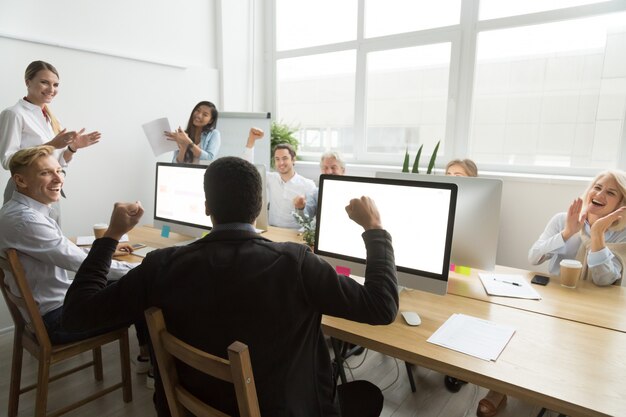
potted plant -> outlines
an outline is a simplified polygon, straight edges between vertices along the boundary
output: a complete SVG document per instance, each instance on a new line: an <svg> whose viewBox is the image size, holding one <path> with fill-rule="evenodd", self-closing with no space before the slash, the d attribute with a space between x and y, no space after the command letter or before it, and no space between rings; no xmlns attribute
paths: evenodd
<svg viewBox="0 0 626 417"><path fill-rule="evenodd" d="M438 141L434 149L429 162L426 174L431 174L433 171L438 150L441 141ZM423 143L419 148L414 160L412 168L410 172L415 173L419 173L419 162L423 147ZM409 172L409 158L408 146L404 158L402 172Z"/></svg>
<svg viewBox="0 0 626 417"><path fill-rule="evenodd" d="M295 211L292 214L297 222L303 230L302 235L303 240L313 249L315 241L315 230L316 226L314 217L310 217L306 214Z"/></svg>
<svg viewBox="0 0 626 417"><path fill-rule="evenodd" d="M298 139L293 135L300 128L291 126L287 124L281 122L277 122L273 121L271 127L271 149L273 150L275 146L281 143L286 143L292 146L297 153L298 148L299 144ZM271 157L270 165L274 167L273 157Z"/></svg>

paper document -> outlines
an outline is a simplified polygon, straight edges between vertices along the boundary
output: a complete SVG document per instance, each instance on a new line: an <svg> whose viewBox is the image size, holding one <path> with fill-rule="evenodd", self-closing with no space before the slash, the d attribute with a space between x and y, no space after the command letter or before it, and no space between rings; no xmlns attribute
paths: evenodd
<svg viewBox="0 0 626 417"><path fill-rule="evenodd" d="M541 298L540 294L520 275L501 274L479 273L479 277L488 295L540 300Z"/></svg>
<svg viewBox="0 0 626 417"><path fill-rule="evenodd" d="M95 236L93 235L89 235L91 236L78 236L76 239L76 245L79 246L87 246L92 245L93 241L95 240ZM124 234L120 240L119 242L128 242L129 238L127 234Z"/></svg>
<svg viewBox="0 0 626 417"><path fill-rule="evenodd" d="M138 249L133 251L132 255L133 255L145 258L147 255L149 253L155 250L156 250L156 248L148 247L146 245L146 247Z"/></svg>
<svg viewBox="0 0 626 417"><path fill-rule="evenodd" d="M179 148L176 143L177 142L168 140L164 133L164 131L172 132L167 118L160 118L144 124L142 126L149 143L155 156L158 156L164 153L173 151Z"/></svg>
<svg viewBox="0 0 626 417"><path fill-rule="evenodd" d="M502 325L489 321L462 314L454 314L426 341L488 361L495 361L501 353L515 332L514 328Z"/></svg>

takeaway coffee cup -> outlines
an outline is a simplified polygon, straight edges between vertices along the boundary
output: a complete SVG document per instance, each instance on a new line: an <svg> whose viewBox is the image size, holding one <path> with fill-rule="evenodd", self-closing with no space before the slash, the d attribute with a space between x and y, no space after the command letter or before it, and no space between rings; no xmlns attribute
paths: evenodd
<svg viewBox="0 0 626 417"><path fill-rule="evenodd" d="M108 224L104 223L95 223L93 227L94 235L96 239L103 237L105 233L108 228Z"/></svg>
<svg viewBox="0 0 626 417"><path fill-rule="evenodd" d="M575 288L578 282L581 272L582 268L582 264L577 260L565 259L560 262L560 279L561 285L570 288Z"/></svg>

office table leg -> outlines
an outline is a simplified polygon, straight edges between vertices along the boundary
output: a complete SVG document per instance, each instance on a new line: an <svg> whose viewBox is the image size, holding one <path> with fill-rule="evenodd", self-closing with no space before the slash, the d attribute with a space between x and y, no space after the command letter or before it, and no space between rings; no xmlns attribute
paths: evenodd
<svg viewBox="0 0 626 417"><path fill-rule="evenodd" d="M338 375L339 376L342 384L345 384L347 381L344 368L343 363L345 359L343 353L345 342L331 337L331 343L333 350L335 358L334 358L336 369L337 374L333 376L335 381Z"/></svg>

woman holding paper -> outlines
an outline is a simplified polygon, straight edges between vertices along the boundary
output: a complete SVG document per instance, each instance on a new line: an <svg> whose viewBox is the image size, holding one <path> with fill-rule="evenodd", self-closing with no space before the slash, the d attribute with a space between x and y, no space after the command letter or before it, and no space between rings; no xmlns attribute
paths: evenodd
<svg viewBox="0 0 626 417"><path fill-rule="evenodd" d="M194 108L191 113L186 130L183 131L181 127L172 132L164 132L168 140L175 141L178 147L174 152L173 162L184 163L196 163L209 162L216 158L221 142L220 132L216 128L218 116L218 111L213 103L206 101L200 101Z"/></svg>
<svg viewBox="0 0 626 417"><path fill-rule="evenodd" d="M558 276L560 262L564 259L577 259L583 264L582 279L589 277L596 285L603 286L619 283L625 287L624 267L626 260L626 172L618 170L601 172L591 183L582 197L574 200L566 212L556 214L548 223L543 233L530 249L528 255L529 263L536 265L549 260L549 272Z"/></svg>
<svg viewBox="0 0 626 417"><path fill-rule="evenodd" d="M68 131L62 128L59 122L49 109L49 105L57 94L59 86L59 74L55 67L43 61L34 61L29 64L25 72L25 82L28 94L13 106L6 109L0 113L0 159L4 169L8 169L10 159L19 149L42 145L50 145L56 149L55 156L62 167L66 167L73 158L78 149L93 145L99 141L101 134L96 131L84 135L84 129L77 131ZM3 202L9 201L16 187L10 178L5 189Z"/></svg>

